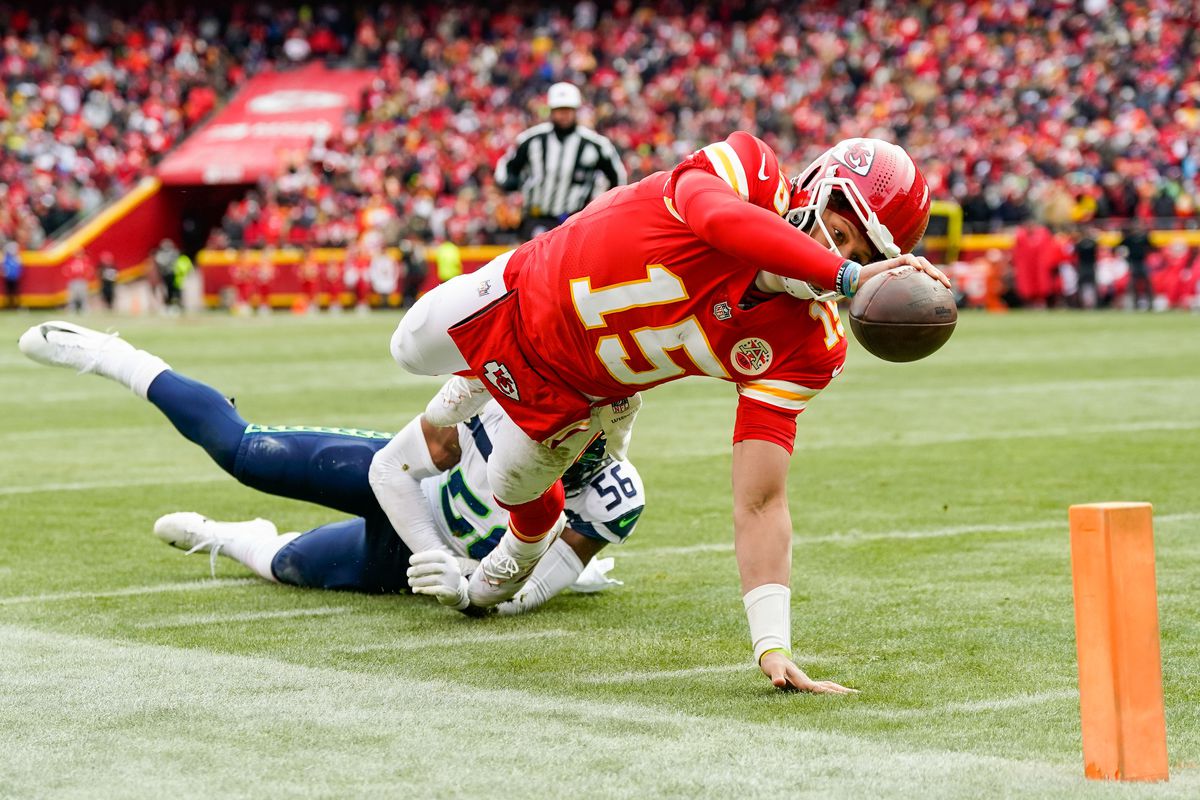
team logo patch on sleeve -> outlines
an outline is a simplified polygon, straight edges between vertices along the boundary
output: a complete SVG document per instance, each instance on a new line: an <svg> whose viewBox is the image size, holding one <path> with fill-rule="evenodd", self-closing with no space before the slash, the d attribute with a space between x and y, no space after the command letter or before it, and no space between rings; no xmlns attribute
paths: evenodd
<svg viewBox="0 0 1200 800"><path fill-rule="evenodd" d="M768 369L772 361L773 354L770 346L765 340L751 337L741 340L733 347L730 357L732 363L739 372L746 375L760 375Z"/></svg>
<svg viewBox="0 0 1200 800"><path fill-rule="evenodd" d="M485 377L501 392L506 396L515 401L520 402L520 396L517 384L508 368L495 360L485 363Z"/></svg>

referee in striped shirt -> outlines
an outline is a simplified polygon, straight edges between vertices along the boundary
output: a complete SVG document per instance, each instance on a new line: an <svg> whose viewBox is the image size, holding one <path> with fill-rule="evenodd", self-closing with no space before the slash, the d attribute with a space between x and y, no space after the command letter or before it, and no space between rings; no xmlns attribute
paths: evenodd
<svg viewBox="0 0 1200 800"><path fill-rule="evenodd" d="M577 113L582 103L581 91L571 83L559 82L549 88L550 121L531 127L520 134L515 145L498 163L495 174L498 185L506 191L522 191L524 204L520 234L527 240L556 226L581 209L595 196L608 188L626 184L627 175L620 158L610 140L588 128L577 124Z"/></svg>

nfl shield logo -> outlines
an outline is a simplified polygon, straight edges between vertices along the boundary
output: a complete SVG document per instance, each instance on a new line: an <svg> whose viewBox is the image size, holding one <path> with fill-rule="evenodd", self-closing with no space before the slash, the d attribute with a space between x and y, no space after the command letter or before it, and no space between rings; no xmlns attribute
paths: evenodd
<svg viewBox="0 0 1200 800"><path fill-rule="evenodd" d="M515 401L520 402L519 390L516 383L509 370L505 365L493 360L485 363L485 377L504 395Z"/></svg>
<svg viewBox="0 0 1200 800"><path fill-rule="evenodd" d="M741 340L731 349L730 360L738 371L746 375L760 375L770 367L773 355L771 347L765 340L751 337Z"/></svg>
<svg viewBox="0 0 1200 800"><path fill-rule="evenodd" d="M728 320L732 317L732 313L730 305L727 301L721 301L713 306L713 314L716 319L722 321Z"/></svg>
<svg viewBox="0 0 1200 800"><path fill-rule="evenodd" d="M623 413L629 410L629 400L627 398L611 403L611 409L613 413Z"/></svg>

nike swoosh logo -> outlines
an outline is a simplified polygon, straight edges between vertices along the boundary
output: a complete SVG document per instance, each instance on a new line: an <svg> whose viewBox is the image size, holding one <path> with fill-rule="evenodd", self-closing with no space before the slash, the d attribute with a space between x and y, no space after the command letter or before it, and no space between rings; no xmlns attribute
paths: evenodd
<svg viewBox="0 0 1200 800"><path fill-rule="evenodd" d="M768 176L766 172L766 155L767 154L763 153L758 176L759 180L763 180L764 181L768 180Z"/></svg>
<svg viewBox="0 0 1200 800"><path fill-rule="evenodd" d="M643 509L640 507L634 511L627 514L610 524L610 527L615 526L617 535L624 538L632 527L638 521Z"/></svg>
<svg viewBox="0 0 1200 800"><path fill-rule="evenodd" d="M831 379L837 377L841 372L843 368L843 365L838 365L832 372Z"/></svg>

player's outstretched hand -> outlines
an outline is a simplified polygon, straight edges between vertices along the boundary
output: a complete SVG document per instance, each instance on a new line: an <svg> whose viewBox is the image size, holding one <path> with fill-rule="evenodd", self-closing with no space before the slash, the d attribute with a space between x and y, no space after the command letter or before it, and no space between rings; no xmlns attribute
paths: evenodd
<svg viewBox="0 0 1200 800"><path fill-rule="evenodd" d="M846 694L857 693L858 690L846 687L831 681L812 681L783 651L765 653L760 662L760 669L772 681L773 685L781 690L819 694Z"/></svg>
<svg viewBox="0 0 1200 800"><path fill-rule="evenodd" d="M926 258L909 254L904 254L898 257L864 265L859 276L859 287L863 286L869 280L877 275L902 266L910 266L926 273L948 288L952 288L949 278Z"/></svg>
<svg viewBox="0 0 1200 800"><path fill-rule="evenodd" d="M458 560L450 553L444 550L437 549L412 554L407 574L413 593L433 596L442 604L461 610L468 606L467 588L468 582L462 574Z"/></svg>

